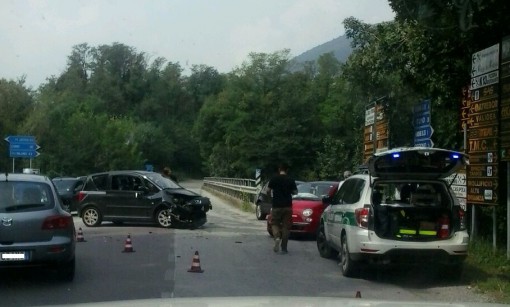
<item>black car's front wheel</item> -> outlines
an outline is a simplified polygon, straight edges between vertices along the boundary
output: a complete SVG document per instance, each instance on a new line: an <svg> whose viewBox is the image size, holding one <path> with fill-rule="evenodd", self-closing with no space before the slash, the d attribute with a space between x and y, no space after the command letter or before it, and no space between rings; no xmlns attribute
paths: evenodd
<svg viewBox="0 0 510 307"><path fill-rule="evenodd" d="M172 220L171 209L167 208L161 208L163 209L159 209L156 215L156 220L159 226L165 228L170 228L172 225Z"/></svg>
<svg viewBox="0 0 510 307"><path fill-rule="evenodd" d="M101 224L102 220L102 217L100 211L95 207L88 207L83 211L82 216L82 220L85 225L89 227L95 227Z"/></svg>

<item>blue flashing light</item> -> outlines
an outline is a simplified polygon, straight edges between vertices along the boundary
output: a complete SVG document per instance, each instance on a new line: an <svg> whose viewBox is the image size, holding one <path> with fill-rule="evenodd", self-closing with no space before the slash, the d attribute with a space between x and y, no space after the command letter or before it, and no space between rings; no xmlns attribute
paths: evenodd
<svg viewBox="0 0 510 307"><path fill-rule="evenodd" d="M399 158L400 156L400 154L398 153L394 153L393 156L393 158Z"/></svg>
<svg viewBox="0 0 510 307"><path fill-rule="evenodd" d="M454 159L459 159L459 155L457 154L453 154L452 157Z"/></svg>

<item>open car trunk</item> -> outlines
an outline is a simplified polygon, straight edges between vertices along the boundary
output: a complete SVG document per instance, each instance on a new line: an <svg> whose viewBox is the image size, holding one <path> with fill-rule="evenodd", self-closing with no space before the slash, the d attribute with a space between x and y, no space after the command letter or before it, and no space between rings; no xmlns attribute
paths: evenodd
<svg viewBox="0 0 510 307"><path fill-rule="evenodd" d="M454 212L454 203L447 191L447 186L441 181L375 181L373 191L372 202L373 213L371 227L379 238L407 241L430 241L448 239L451 235L454 228L458 222L458 217Z"/></svg>

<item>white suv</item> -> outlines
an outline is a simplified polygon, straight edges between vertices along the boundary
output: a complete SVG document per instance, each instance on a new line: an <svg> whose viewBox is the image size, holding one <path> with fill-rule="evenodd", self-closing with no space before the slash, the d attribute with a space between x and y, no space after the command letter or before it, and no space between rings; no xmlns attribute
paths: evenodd
<svg viewBox="0 0 510 307"><path fill-rule="evenodd" d="M340 253L342 271L344 276L356 276L362 262L378 263L405 262L410 263L435 262L446 266L450 274L460 276L464 260L467 255L469 239L465 222L465 214L448 183L443 179L468 163L468 157L463 153L440 149L415 147L394 149L376 154L368 160L368 173L354 175L347 178L322 215L317 237L317 246L321 257L334 258Z"/></svg>

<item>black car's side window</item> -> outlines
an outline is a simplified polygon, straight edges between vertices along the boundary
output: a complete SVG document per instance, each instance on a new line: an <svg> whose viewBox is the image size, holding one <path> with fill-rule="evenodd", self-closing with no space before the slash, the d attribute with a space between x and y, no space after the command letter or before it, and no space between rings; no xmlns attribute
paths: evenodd
<svg viewBox="0 0 510 307"><path fill-rule="evenodd" d="M84 190L89 191L95 191L95 190L99 191L103 191L107 189L107 182L108 174L99 174L89 178L85 184Z"/></svg>
<svg viewBox="0 0 510 307"><path fill-rule="evenodd" d="M122 175L113 175L111 179L111 190L121 190L119 191L127 190L131 190L130 186L129 177L130 176Z"/></svg>
<svg viewBox="0 0 510 307"><path fill-rule="evenodd" d="M157 186L152 183L152 182L145 178L144 177L143 181L145 185L145 186L150 194L156 193L160 191L159 190Z"/></svg>

